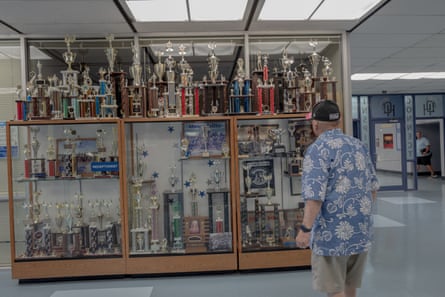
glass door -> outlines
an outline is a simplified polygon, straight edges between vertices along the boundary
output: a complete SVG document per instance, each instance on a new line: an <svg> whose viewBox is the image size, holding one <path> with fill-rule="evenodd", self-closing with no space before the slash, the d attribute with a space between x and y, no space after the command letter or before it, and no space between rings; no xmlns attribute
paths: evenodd
<svg viewBox="0 0 445 297"><path fill-rule="evenodd" d="M371 152L376 169L380 184L380 190L406 190L406 162L404 161L405 157L405 135L402 123L398 120L393 120L389 121L374 121L371 127Z"/></svg>

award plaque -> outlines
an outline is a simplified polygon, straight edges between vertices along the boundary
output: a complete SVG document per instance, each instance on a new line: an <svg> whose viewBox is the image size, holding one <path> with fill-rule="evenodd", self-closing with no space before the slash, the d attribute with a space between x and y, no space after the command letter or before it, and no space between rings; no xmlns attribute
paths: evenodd
<svg viewBox="0 0 445 297"><path fill-rule="evenodd" d="M207 217L201 216L193 216L189 217L184 217L183 230L186 253L199 253L206 252L207 248L209 233L209 222Z"/></svg>

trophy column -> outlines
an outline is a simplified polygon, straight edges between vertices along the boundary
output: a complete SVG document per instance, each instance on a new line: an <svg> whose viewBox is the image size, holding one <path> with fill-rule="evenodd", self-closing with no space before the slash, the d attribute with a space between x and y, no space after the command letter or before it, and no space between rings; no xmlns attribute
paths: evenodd
<svg viewBox="0 0 445 297"><path fill-rule="evenodd" d="M168 242L168 246L172 252L183 252L183 238L182 221L184 217L184 201L183 192L175 192L167 191L163 193L164 205L164 235Z"/></svg>

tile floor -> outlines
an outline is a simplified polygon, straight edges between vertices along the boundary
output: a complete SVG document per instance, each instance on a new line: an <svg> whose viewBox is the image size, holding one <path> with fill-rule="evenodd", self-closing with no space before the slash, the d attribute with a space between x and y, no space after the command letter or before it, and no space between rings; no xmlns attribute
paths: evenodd
<svg viewBox="0 0 445 297"><path fill-rule="evenodd" d="M444 200L445 180L419 177L419 191L401 192L379 192L375 221L375 242L370 254L362 288L358 292L359 297L444 297L443 291L445 259L442 255L445 247L445 205ZM191 275L182 275L157 277L126 278L72 281L19 283L10 277L10 272L8 268L0 270L1 297L49 297L53 296L64 297L75 290L79 290L79 296L87 297L84 290L89 289L96 293L102 289L117 289L107 291L107 297L121 296L125 288L137 288L152 287L152 292L146 291L139 297L169 297L173 296L190 297L308 297L325 296L313 291L311 287L311 275L309 270L299 270Z"/></svg>

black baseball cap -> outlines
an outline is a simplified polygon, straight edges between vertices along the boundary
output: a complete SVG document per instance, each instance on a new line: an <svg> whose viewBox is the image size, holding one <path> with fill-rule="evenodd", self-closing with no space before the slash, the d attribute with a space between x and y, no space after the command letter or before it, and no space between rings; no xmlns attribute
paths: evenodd
<svg viewBox="0 0 445 297"><path fill-rule="evenodd" d="M309 119L311 119L321 121L338 121L340 118L340 111L338 106L334 101L330 100L323 100L313 106L312 111L309 115Z"/></svg>

